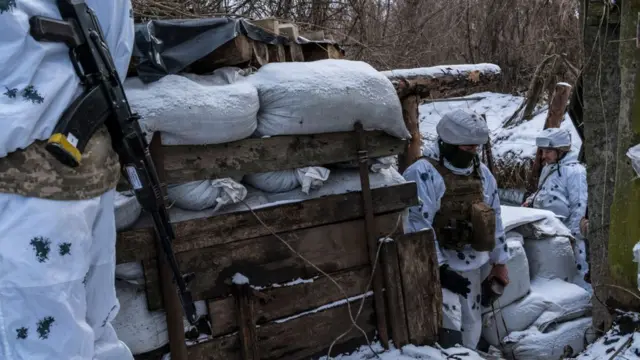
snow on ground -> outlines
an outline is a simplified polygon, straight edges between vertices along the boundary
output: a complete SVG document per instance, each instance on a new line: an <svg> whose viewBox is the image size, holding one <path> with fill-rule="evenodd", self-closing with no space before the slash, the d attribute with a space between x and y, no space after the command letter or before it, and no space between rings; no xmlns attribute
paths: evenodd
<svg viewBox="0 0 640 360"><path fill-rule="evenodd" d="M462 98L483 98L478 100L435 102L422 104L419 108L419 127L426 146L437 139L436 125L444 114L455 109L468 109L486 117L491 134L492 150L495 159L507 159L515 157L519 159L533 158L536 152L535 137L543 128L547 114L547 106L538 106L534 112L535 116L531 120L514 127L506 129L502 126L514 113L525 98L508 94L488 92L483 92L470 95ZM568 115L566 115L561 126L572 132L572 156L577 156L582 142Z"/></svg>
<svg viewBox="0 0 640 360"><path fill-rule="evenodd" d="M381 360L410 360L421 359L444 360L483 360L483 358L475 352L462 347L446 349L438 349L427 346L420 346L408 345L403 347L402 350L397 349L391 345L389 350L385 351L379 342L376 342L370 347L366 345L361 347L353 353L336 355L331 354L331 360L365 360L378 359L372 352L371 348L377 353ZM329 360L328 356L324 356L318 360Z"/></svg>
<svg viewBox="0 0 640 360"><path fill-rule="evenodd" d="M580 360L596 360L601 359L605 360L612 359L640 359L640 314L634 313L625 313L617 322L613 328L602 337L590 345L578 356L573 359Z"/></svg>

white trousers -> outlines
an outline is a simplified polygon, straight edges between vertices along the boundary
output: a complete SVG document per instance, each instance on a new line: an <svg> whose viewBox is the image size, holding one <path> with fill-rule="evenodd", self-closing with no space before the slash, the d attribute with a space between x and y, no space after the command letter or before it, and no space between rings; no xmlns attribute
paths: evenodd
<svg viewBox="0 0 640 360"><path fill-rule="evenodd" d="M470 282L470 291L466 298L452 292L447 289L443 288L443 327L450 330L461 331L463 343L462 345L470 349L476 349L478 343L480 339L482 330L481 303L481 285L482 281L480 269L457 273L467 278Z"/></svg>
<svg viewBox="0 0 640 360"><path fill-rule="evenodd" d="M125 344L119 341L111 322L118 312L119 306L115 290L115 245L116 235L114 213L114 190L98 198L81 201L57 201L26 197L10 194L0 194L0 360L132 360L133 356Z"/></svg>

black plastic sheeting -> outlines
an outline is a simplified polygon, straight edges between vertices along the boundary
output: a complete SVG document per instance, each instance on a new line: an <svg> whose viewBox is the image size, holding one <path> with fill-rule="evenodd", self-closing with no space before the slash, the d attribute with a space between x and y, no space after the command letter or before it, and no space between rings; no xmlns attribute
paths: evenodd
<svg viewBox="0 0 640 360"><path fill-rule="evenodd" d="M227 42L240 35L244 35L253 40L270 44L289 44L288 38L275 35L257 26L242 18L221 17L217 18L178 20L153 20L135 25L135 45L133 51L133 56L139 58L139 63L135 66L139 77L144 83L154 82L169 74L175 74L181 71L194 62L209 54Z"/></svg>

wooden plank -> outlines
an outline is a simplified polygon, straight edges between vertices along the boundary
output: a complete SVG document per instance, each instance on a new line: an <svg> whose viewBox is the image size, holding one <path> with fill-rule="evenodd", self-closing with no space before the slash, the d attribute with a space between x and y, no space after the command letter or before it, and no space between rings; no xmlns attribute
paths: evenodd
<svg viewBox="0 0 640 360"><path fill-rule="evenodd" d="M255 304L255 315L258 324L263 324L274 320L319 307L325 304L334 302L343 299L344 295L333 282L320 274L321 277L309 283L304 283L291 286L273 287L259 291L258 300ZM212 320L212 332L214 337L238 331L238 324L234 314L234 301L232 297L220 299L208 302L209 315ZM370 277L370 268L366 266L329 275L339 284L349 297L364 293Z"/></svg>
<svg viewBox="0 0 640 360"><path fill-rule="evenodd" d="M239 285L234 285L235 310L237 322L240 329L239 333L241 348L242 360L259 360L260 358L257 345L258 345L258 341L256 331L256 324L254 314L254 299L251 288L249 284L245 284Z"/></svg>
<svg viewBox="0 0 640 360"><path fill-rule="evenodd" d="M282 170L307 166L323 165L356 160L356 151L352 131L320 134L288 136L276 136L268 138L252 138L222 144L208 145L180 145L163 147L167 179L168 183L179 183L207 179L229 177L253 173ZM372 158L399 154L403 151L406 141L386 134L380 131L367 131L367 150Z"/></svg>
<svg viewBox="0 0 640 360"><path fill-rule="evenodd" d="M256 215L276 232L282 232L361 218L363 213L360 203L360 192L349 193L327 196L279 206L255 210L255 215L252 211L239 212L175 223L176 238L174 242L174 252L178 253L266 235L271 233L256 217ZM152 232L148 229L136 229L119 233L117 239L117 264L138 261L155 256L156 252ZM414 182L379 188L372 190L374 211L377 214L395 211L417 205L416 186Z"/></svg>
<svg viewBox="0 0 640 360"><path fill-rule="evenodd" d="M259 348L262 360L294 360L305 359L321 350L326 348L342 333L348 330L352 324L345 305L279 323L273 322L258 328ZM240 359L238 335L234 334L189 347L189 358L200 360L233 360ZM365 332L369 333L375 329L373 317L374 313L371 298L365 300L362 312L356 322ZM363 336L358 330L353 329L337 343L339 344ZM356 313L360 300L350 304L353 312Z"/></svg>
<svg viewBox="0 0 640 360"><path fill-rule="evenodd" d="M279 240L271 235L253 239L181 253L176 256L184 273L194 272L197 277L189 284L195 300L215 299L230 294L230 289L226 281L238 272L248 277L252 285L265 286L275 283L283 283L299 277L310 278L319 274L315 269L302 260ZM362 230L365 223L361 220L347 222L288 232L278 235L283 239L296 251L324 271L329 273L369 264L365 234ZM399 214L395 213L376 217L378 236L384 236L391 232L395 226ZM152 287L154 274L148 274L146 286ZM148 303L158 303L151 298ZM152 291L147 294L156 293Z"/></svg>
<svg viewBox="0 0 640 360"><path fill-rule="evenodd" d="M407 326L407 315L405 309L404 297L402 291L402 280L398 261L397 244L395 241L385 243L381 251L381 264L384 276L385 284L385 292L387 303L388 319L395 348L400 348L409 343L409 338Z"/></svg>
<svg viewBox="0 0 640 360"><path fill-rule="evenodd" d="M269 62L285 62L286 60L286 54L284 45L278 44L267 44L267 48L269 53Z"/></svg>
<svg viewBox="0 0 640 360"><path fill-rule="evenodd" d="M185 339L183 320L183 310L180 299L177 292L176 286L174 286L174 276L172 272L166 255L163 251L163 248L159 240L155 240L157 252L157 261L158 267L154 268L160 273L157 277L160 288L161 297L166 313L166 320L171 356L175 360L187 360L188 356ZM161 149L161 142L160 135L157 134L153 136L149 149L157 170L159 181L165 185L165 174L163 169L164 159ZM160 190L163 196L166 196L166 190L165 186L161 185Z"/></svg>
<svg viewBox="0 0 640 360"><path fill-rule="evenodd" d="M404 152L398 156L399 167L399 171L403 172L418 159L422 156L422 137L419 128L419 104L420 96L411 94L405 97L401 100L403 117L405 124L411 135L411 140L407 142Z"/></svg>
<svg viewBox="0 0 640 360"><path fill-rule="evenodd" d="M285 45L286 59L287 62L304 62L305 60L303 51L301 45L295 42L291 41L288 45Z"/></svg>
<svg viewBox="0 0 640 360"><path fill-rule="evenodd" d="M243 35L238 35L233 39L224 44L209 54L191 64L190 67L190 71L197 73L205 73L210 72L218 68L226 66L239 65L250 61L253 55L252 40Z"/></svg>
<svg viewBox="0 0 640 360"><path fill-rule="evenodd" d="M432 345L437 341L439 329L442 323L442 294L439 279L439 271L433 234L431 230L408 234L397 239L397 245L406 313L409 314L408 321L409 341L415 345Z"/></svg>
<svg viewBox="0 0 640 360"><path fill-rule="evenodd" d="M145 278L145 291L147 299L147 307L150 309L159 309L163 308L163 304L160 281L158 274L158 266L157 257L153 257L148 259L142 260L142 264Z"/></svg>

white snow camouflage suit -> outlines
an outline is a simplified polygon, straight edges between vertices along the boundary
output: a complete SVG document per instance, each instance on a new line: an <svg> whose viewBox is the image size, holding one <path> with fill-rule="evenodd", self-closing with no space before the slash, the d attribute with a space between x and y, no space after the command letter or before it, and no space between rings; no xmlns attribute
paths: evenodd
<svg viewBox="0 0 640 360"><path fill-rule="evenodd" d="M585 216L587 205L588 193L585 167L577 160L574 154L570 153L557 163L545 165L541 172L537 191L529 197L533 207L550 211L559 216L563 217L562 221L576 239L574 250L577 269L583 277L588 272L588 265L586 261L586 255L585 240L580 231L580 220Z"/></svg>
<svg viewBox="0 0 640 360"><path fill-rule="evenodd" d="M119 341L111 324L120 307L115 292L115 247L114 190L103 189L83 200L65 200L21 195L19 191L10 191L11 185L8 180L0 193L0 360L132 360L133 356L125 344ZM0 114L0 160L10 160L11 156L41 140L48 138L65 108L79 95L82 89L71 63L68 48L64 43L38 42L29 35L29 17L37 15L61 19L54 0L0 0ZM134 32L130 0L86 0L87 4L96 12L121 79L125 77L133 48ZM33 186L32 190L64 196L65 191ZM45 182L58 176L42 169ZM30 173L17 171L12 176L34 176Z"/></svg>
<svg viewBox="0 0 640 360"><path fill-rule="evenodd" d="M470 281L470 292L466 299L454 293L447 289L443 288L443 328L462 332L463 345L468 348L475 349L480 339L482 330L481 313L481 284L484 279L481 278L481 268L488 264L505 264L509 258L507 245L501 218L501 211L495 178L483 163L480 167L482 177L484 201L494 209L496 217L496 227L495 232L496 246L492 252L477 252L468 245L462 252L440 248L436 238L436 248L439 265L448 264L451 269L459 273ZM409 208L409 213L404 222L405 233L415 232L432 228L432 222L436 213L440 208L440 201L446 190L444 180L432 164L422 158L407 168L403 174L407 181L416 181L420 205ZM454 168L445 158L444 165L455 174L468 175L473 171L473 166L465 169ZM425 149L425 156L435 159L439 159L439 150L435 147Z"/></svg>

